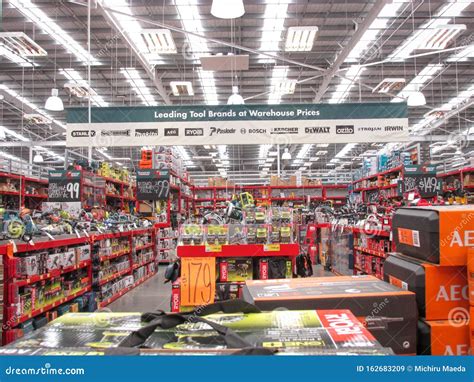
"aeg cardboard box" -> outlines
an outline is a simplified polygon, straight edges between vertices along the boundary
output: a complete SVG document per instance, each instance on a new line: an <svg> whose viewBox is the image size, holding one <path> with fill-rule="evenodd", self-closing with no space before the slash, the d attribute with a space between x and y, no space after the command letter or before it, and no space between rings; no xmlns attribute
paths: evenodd
<svg viewBox="0 0 474 382"><path fill-rule="evenodd" d="M467 355L471 354L470 345L470 337L469 320L460 318L452 321L451 320L429 321L420 320L418 327L418 340L417 353L420 355Z"/></svg>
<svg viewBox="0 0 474 382"><path fill-rule="evenodd" d="M469 248L474 246L474 206L467 205L465 206L438 206L401 208L396 211L393 217L393 237L396 244L397 252L436 264L454 266L462 266L467 264L467 252Z"/></svg>
<svg viewBox="0 0 474 382"><path fill-rule="evenodd" d="M284 308L292 310L317 309L348 309L361 320L380 343L386 347L391 347L396 354L416 354L416 334L418 317L416 303L415 294L409 291L405 291L371 276L341 276L339 277L328 277L272 280L247 280L243 290L243 299L256 305L263 310L272 310L278 308Z"/></svg>
<svg viewBox="0 0 474 382"><path fill-rule="evenodd" d="M427 320L444 320L448 319L454 310L460 308L469 309L469 296L466 267L460 266L442 266L420 262L415 259L399 254L391 254L386 260L384 264L385 281L402 289L411 291L415 293L420 317L424 317Z"/></svg>

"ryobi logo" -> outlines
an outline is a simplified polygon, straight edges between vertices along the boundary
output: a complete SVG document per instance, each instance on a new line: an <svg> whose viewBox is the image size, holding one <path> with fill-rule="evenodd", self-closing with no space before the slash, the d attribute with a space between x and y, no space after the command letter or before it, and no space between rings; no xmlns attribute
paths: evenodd
<svg viewBox="0 0 474 382"><path fill-rule="evenodd" d="M336 332L341 335L356 334L361 334L362 332L361 327L353 322L347 314L343 313L341 314L328 314L324 316L324 317L329 324L329 327L335 329Z"/></svg>
<svg viewBox="0 0 474 382"><path fill-rule="evenodd" d="M269 279L268 278L268 264L265 260L265 262L262 261L260 265L260 279L265 280Z"/></svg>
<svg viewBox="0 0 474 382"><path fill-rule="evenodd" d="M201 128L186 128L185 131L185 136L203 136L204 134L204 130Z"/></svg>

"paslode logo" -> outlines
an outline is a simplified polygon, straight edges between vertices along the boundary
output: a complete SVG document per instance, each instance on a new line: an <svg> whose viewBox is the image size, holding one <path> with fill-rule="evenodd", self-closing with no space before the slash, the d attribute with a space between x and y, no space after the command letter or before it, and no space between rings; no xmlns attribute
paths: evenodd
<svg viewBox="0 0 474 382"><path fill-rule="evenodd" d="M308 134L329 134L330 132L330 127L328 126L323 126L321 127L306 127L305 129L305 133Z"/></svg>
<svg viewBox="0 0 474 382"><path fill-rule="evenodd" d="M354 125L336 125L336 134L354 134Z"/></svg>
<svg viewBox="0 0 474 382"><path fill-rule="evenodd" d="M210 130L210 136L213 136L214 134L218 135L223 134L235 134L236 130L235 128L223 128L211 127Z"/></svg>
<svg viewBox="0 0 474 382"><path fill-rule="evenodd" d="M86 130L75 130L71 131L71 136L74 137L94 137L96 134L96 132L91 130L92 131Z"/></svg>
<svg viewBox="0 0 474 382"><path fill-rule="evenodd" d="M135 132L135 136L138 137L159 136L159 130L157 129L136 129Z"/></svg>
<svg viewBox="0 0 474 382"><path fill-rule="evenodd" d="M202 136L204 135L204 131L203 128L186 128L185 131L185 136Z"/></svg>
<svg viewBox="0 0 474 382"><path fill-rule="evenodd" d="M165 136L179 136L179 129L177 128L165 128L164 133Z"/></svg>
<svg viewBox="0 0 474 382"><path fill-rule="evenodd" d="M127 129L123 130L102 130L101 133L102 136L130 136L130 129Z"/></svg>

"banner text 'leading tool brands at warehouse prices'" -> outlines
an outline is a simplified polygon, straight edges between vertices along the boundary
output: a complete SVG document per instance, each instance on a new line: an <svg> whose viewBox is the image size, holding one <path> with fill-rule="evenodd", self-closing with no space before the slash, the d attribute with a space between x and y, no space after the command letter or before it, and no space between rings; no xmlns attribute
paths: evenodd
<svg viewBox="0 0 474 382"><path fill-rule="evenodd" d="M88 109L78 108L68 110L67 143L68 147L94 146L194 145L213 144L272 144L378 142L399 142L408 140L408 130L407 107L405 103L361 103L356 104L339 104L245 105L128 107L92 108L91 123L88 123Z"/></svg>

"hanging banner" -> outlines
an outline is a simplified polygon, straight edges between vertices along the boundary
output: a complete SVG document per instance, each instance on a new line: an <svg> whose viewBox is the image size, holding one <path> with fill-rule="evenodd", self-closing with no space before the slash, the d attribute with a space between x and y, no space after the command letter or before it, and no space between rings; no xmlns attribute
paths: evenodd
<svg viewBox="0 0 474 382"><path fill-rule="evenodd" d="M50 171L48 181L48 202L74 202L81 201L81 171L72 171L60 170L58 171Z"/></svg>
<svg viewBox="0 0 474 382"><path fill-rule="evenodd" d="M169 106L147 107L124 107L92 108L91 121L88 125L88 108L76 108L68 110L66 140L68 147L91 146L95 147L173 145L266 144L337 143L362 142L399 142L408 140L408 128L407 107L405 103L349 103L345 104L303 104L269 105Z"/></svg>
<svg viewBox="0 0 474 382"><path fill-rule="evenodd" d="M170 186L170 177L169 170L156 170L141 169L137 170L136 185L136 196L137 200L166 200L169 198Z"/></svg>

